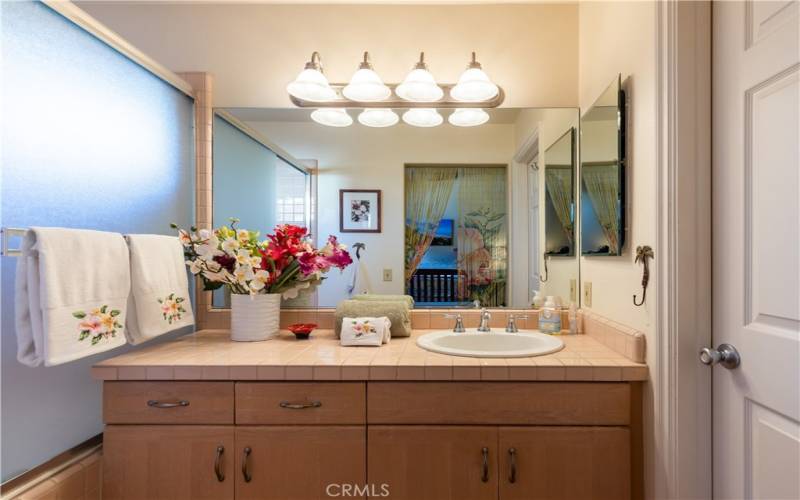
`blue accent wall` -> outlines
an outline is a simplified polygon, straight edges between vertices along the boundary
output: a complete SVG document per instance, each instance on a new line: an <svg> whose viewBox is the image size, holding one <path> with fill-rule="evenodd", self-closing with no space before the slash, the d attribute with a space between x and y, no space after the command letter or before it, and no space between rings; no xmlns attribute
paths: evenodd
<svg viewBox="0 0 800 500"><path fill-rule="evenodd" d="M194 187L193 100L39 2L0 2L2 37L2 154L0 220L3 227L57 226L115 231L123 233L171 233L168 224L172 221L188 227L193 221ZM130 346L60 366L30 368L17 363L13 297L16 258L2 256L2 478L3 482L102 431L101 384L90 377L91 364L129 350Z"/></svg>

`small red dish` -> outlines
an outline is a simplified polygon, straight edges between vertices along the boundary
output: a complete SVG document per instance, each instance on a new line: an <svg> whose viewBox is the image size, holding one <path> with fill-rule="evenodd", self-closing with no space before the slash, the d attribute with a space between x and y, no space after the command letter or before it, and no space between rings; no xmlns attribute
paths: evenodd
<svg viewBox="0 0 800 500"><path fill-rule="evenodd" d="M299 323L297 324L289 325L287 328L295 335L297 339L308 339L310 334L318 325L314 323L307 323L303 324Z"/></svg>

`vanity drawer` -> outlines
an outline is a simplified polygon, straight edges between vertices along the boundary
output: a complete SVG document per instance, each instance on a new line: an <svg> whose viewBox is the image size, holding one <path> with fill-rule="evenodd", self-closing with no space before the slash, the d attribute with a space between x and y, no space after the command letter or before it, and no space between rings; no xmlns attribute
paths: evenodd
<svg viewBox="0 0 800 500"><path fill-rule="evenodd" d="M103 407L104 421L108 424L234 424L234 382L104 382Z"/></svg>
<svg viewBox="0 0 800 500"><path fill-rule="evenodd" d="M291 383L287 382L242 382L236 384L236 424L304 424L308 425L331 424L363 424L366 420L366 392L364 383L312 382Z"/></svg>
<svg viewBox="0 0 800 500"><path fill-rule="evenodd" d="M368 424L462 424L533 425L628 425L630 421L630 385L626 383L534 382L370 382L368 386Z"/></svg>

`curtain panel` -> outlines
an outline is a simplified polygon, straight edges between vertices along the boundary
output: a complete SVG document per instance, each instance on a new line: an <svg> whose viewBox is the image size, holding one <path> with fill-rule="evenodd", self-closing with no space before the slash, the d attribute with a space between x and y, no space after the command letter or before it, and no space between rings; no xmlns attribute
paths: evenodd
<svg viewBox="0 0 800 500"><path fill-rule="evenodd" d="M458 197L459 212L458 219L457 247L458 289L459 300L471 301L479 300L482 306L499 306L505 304L505 287L507 275L507 242L506 167L464 167L458 169L459 184Z"/></svg>
<svg viewBox="0 0 800 500"><path fill-rule="evenodd" d="M573 198L572 194L573 186L572 177L573 173L572 166L554 166L548 165L545 170L546 193L549 195L562 228L571 246L574 238L573 223L573 213L572 206Z"/></svg>
<svg viewBox="0 0 800 500"><path fill-rule="evenodd" d="M616 163L600 165L583 165L581 175L593 207L594 212L599 222L603 232L609 244L610 253L616 255L620 253L618 236L619 232L618 203L618 196L619 172Z"/></svg>
<svg viewBox="0 0 800 500"><path fill-rule="evenodd" d="M405 281L407 287L425 254L429 249L448 204L458 172L456 168L442 167L406 167L405 172L405 189L406 193L405 222Z"/></svg>

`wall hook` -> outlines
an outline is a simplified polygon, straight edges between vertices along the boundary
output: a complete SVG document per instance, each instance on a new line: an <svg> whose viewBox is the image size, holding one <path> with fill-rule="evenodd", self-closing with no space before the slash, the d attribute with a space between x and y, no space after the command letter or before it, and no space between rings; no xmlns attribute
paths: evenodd
<svg viewBox="0 0 800 500"><path fill-rule="evenodd" d="M650 246L644 245L646 246L637 246L636 251L635 263L643 263L642 288L642 296L641 301L637 302L636 294L633 295L633 302L636 307L641 306L645 303L646 297L646 292L649 281L649 259L654 258L654 251Z"/></svg>
<svg viewBox="0 0 800 500"><path fill-rule="evenodd" d="M540 282L544 283L548 281L548 273L549 275L548 264L549 257L545 252L544 257L544 267L545 273L543 278L541 274L539 276Z"/></svg>
<svg viewBox="0 0 800 500"><path fill-rule="evenodd" d="M357 242L353 244L352 248L355 248L356 258L360 260L360 253L361 251L366 249L366 245L361 242Z"/></svg>

